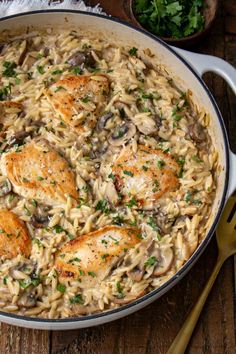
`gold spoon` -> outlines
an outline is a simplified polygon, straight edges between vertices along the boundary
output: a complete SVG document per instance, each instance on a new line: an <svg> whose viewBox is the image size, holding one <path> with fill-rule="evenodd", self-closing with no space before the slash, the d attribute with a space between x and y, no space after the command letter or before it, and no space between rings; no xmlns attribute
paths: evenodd
<svg viewBox="0 0 236 354"><path fill-rule="evenodd" d="M181 329L175 338L172 344L167 353L168 354L184 354L185 351L204 305L213 285L216 278L223 264L227 258L236 253L236 196L231 196L228 201L223 212L216 230L216 234L218 249L218 256L217 261L212 273L205 286L204 289L197 302L187 317Z"/></svg>

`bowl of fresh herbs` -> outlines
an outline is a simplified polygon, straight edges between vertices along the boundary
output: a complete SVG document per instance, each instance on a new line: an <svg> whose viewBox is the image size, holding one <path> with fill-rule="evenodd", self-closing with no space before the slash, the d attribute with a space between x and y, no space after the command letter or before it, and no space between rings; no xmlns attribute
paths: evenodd
<svg viewBox="0 0 236 354"><path fill-rule="evenodd" d="M139 27L141 27L166 41L166 42L184 47L190 46L197 43L201 39L208 33L216 16L218 4L218 0L181 0L177 1L173 0L130 0L130 12L134 23Z"/></svg>

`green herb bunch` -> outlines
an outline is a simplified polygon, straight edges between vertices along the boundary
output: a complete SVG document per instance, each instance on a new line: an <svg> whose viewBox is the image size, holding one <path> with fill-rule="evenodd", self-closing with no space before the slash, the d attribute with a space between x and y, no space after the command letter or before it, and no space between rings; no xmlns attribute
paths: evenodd
<svg viewBox="0 0 236 354"><path fill-rule="evenodd" d="M205 5L203 0L181 0L177 1L171 0L135 0L135 12L138 20L141 24L144 27L155 34L164 37L180 38L187 37L199 31L203 30L205 24L205 20L202 11Z"/></svg>

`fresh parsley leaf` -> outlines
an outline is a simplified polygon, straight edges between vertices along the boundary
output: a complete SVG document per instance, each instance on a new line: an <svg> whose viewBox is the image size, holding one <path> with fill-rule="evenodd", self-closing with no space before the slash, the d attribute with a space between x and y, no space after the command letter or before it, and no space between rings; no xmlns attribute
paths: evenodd
<svg viewBox="0 0 236 354"><path fill-rule="evenodd" d="M15 62L6 61L3 63L3 67L4 69L2 73L2 76L7 77L16 77L17 75L16 71L15 70L15 69L17 66Z"/></svg>
<svg viewBox="0 0 236 354"><path fill-rule="evenodd" d="M137 54L138 49L134 47L129 50L129 54L132 56L136 56Z"/></svg>
<svg viewBox="0 0 236 354"><path fill-rule="evenodd" d="M157 260L155 256L152 256L150 257L146 260L145 265L146 267L150 267L156 264L157 262Z"/></svg>
<svg viewBox="0 0 236 354"><path fill-rule="evenodd" d="M65 293L66 289L66 286L64 284L60 284L60 282L57 286L57 290L62 293Z"/></svg>
<svg viewBox="0 0 236 354"><path fill-rule="evenodd" d="M81 294L79 294L75 295L72 299L71 297L70 302L72 304L80 303L78 304L83 304L84 302L84 301Z"/></svg>
<svg viewBox="0 0 236 354"><path fill-rule="evenodd" d="M37 69L37 71L42 75L45 73L44 68L43 66L39 66L38 64Z"/></svg>

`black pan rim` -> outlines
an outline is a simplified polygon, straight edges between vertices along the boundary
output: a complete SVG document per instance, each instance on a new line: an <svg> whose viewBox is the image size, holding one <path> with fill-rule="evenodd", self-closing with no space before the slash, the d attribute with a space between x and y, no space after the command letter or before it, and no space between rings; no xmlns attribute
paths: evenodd
<svg viewBox="0 0 236 354"><path fill-rule="evenodd" d="M16 325L20 325L19 321L46 324L76 324L101 319L124 312L123 316L122 315L117 318L126 316L125 311L132 309L135 311L135 307L143 303L143 308L150 303L152 298L155 298L160 292L160 297L163 295L174 286L179 278L181 279L192 267L203 252L213 236L215 230L225 204L228 187L229 175L229 142L225 126L222 115L214 98L209 89L202 79L183 57L176 52L167 44L164 41L143 29L137 28L129 23L114 17L77 10L57 9L51 9L49 10L41 10L26 12L5 17L0 19L0 23L7 20L25 16L52 13L73 14L78 14L90 17L97 17L108 21L117 23L123 26L130 28L147 36L154 40L163 46L173 54L187 67L200 83L208 96L215 110L223 135L223 141L225 149L226 172L224 188L221 200L218 207L218 211L214 219L214 221L206 236L191 257L179 270L179 271L166 282L158 288L138 299L128 304L118 308L82 317L72 317L61 319L46 319L13 314L2 311L0 311L0 318L7 318L17 320ZM115 319L108 318L107 322L110 322ZM103 321L100 323L104 323L107 321Z"/></svg>

